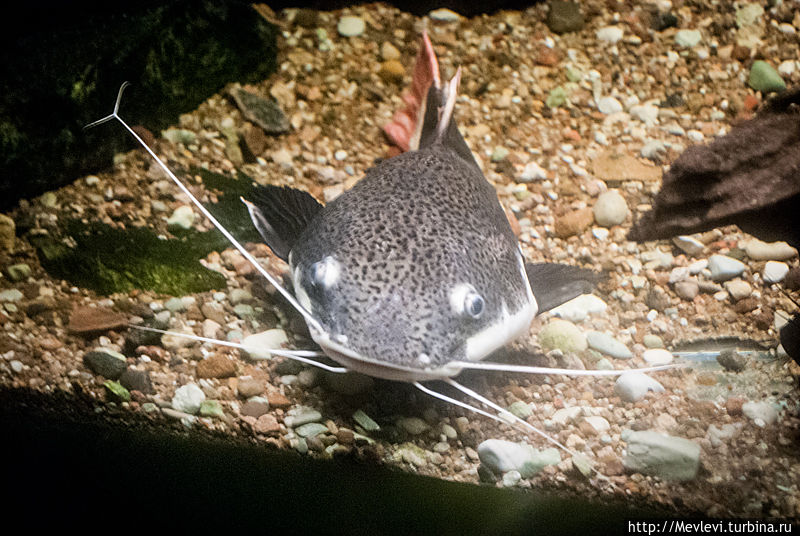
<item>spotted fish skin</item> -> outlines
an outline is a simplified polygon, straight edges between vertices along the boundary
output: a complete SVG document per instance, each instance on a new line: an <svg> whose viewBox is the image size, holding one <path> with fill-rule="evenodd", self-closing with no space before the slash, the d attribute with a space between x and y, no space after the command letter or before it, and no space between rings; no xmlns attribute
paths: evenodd
<svg viewBox="0 0 800 536"><path fill-rule="evenodd" d="M519 247L494 190L475 165L440 142L428 147L396 156L370 169L360 182L325 207L308 225L293 249L290 258L296 292L307 297L307 306L333 339L346 337L344 345L362 357L405 368L436 368L455 360L469 359L465 342L472 336L508 316L526 310L531 320L536 311L524 271ZM470 284L485 302L485 310L479 319L452 311L450 294L462 284ZM315 280L314 264L327 259L338 266L338 277L327 286Z"/></svg>
<svg viewBox="0 0 800 536"><path fill-rule="evenodd" d="M248 207L255 226L276 254L289 262L295 296L304 312L312 337L330 357L352 370L387 379L402 381L421 381L457 375L466 361L479 361L527 331L535 315L588 291L596 280L594 272L568 265L526 264L493 186L486 180L459 131L453 116L461 70L446 84L441 81L431 41L424 35L415 71L413 106L399 114L405 119L384 127L391 140L410 150L376 165L353 187L323 208L305 192L274 186L260 187ZM413 130L406 119L413 117L417 124Z"/></svg>

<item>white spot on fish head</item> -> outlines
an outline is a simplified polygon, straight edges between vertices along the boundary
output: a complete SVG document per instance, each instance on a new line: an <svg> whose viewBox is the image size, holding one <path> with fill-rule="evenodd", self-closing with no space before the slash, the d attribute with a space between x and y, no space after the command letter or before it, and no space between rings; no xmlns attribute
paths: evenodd
<svg viewBox="0 0 800 536"><path fill-rule="evenodd" d="M322 260L315 263L311 266L311 282L326 289L333 287L337 282L341 275L341 266L339 262L331 256L327 256Z"/></svg>

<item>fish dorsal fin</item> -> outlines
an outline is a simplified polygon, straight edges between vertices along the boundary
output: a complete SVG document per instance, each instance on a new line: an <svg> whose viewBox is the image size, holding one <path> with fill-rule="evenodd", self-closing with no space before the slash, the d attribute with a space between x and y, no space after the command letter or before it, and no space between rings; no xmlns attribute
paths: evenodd
<svg viewBox="0 0 800 536"><path fill-rule="evenodd" d="M438 143L452 150L464 160L477 168L478 166L468 146L460 133L454 117L455 104L458 92L458 87L461 76L461 68L459 68L453 78L441 88L430 86L426 100L425 115L421 122L419 149L423 149Z"/></svg>
<svg viewBox="0 0 800 536"><path fill-rule="evenodd" d="M383 127L385 132L391 141L403 151L415 150L419 148L420 135L422 130L422 120L426 112L426 106L429 89L433 87L440 88L441 84L438 61L427 33L423 32L421 45L415 63L410 90L402 96L405 106L394 114L392 121Z"/></svg>
<svg viewBox="0 0 800 536"><path fill-rule="evenodd" d="M461 74L461 68L447 84L442 83L437 59L427 32L423 32L421 45L414 68L410 90L403 97L406 106L395 113L391 122L384 126L384 130L391 142L403 151L423 149L439 142L452 149L463 159L478 168L470 150L460 133L454 119L454 111Z"/></svg>
<svg viewBox="0 0 800 536"><path fill-rule="evenodd" d="M533 294L537 302L539 314L554 308L582 294L591 292L594 287L604 276L591 270L570 265L553 263L526 263L525 268Z"/></svg>
<svg viewBox="0 0 800 536"><path fill-rule="evenodd" d="M315 198L305 191L285 186L263 185L258 185L244 202L247 206L254 225L266 243L278 257L286 261L291 250L308 224L323 207Z"/></svg>

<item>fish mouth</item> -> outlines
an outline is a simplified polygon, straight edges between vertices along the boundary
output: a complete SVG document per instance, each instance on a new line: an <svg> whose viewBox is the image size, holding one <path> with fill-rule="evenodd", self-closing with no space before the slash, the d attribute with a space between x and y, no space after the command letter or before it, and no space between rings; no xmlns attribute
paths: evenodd
<svg viewBox="0 0 800 536"><path fill-rule="evenodd" d="M458 363L451 363L435 368L414 368L395 365L364 356L342 344L331 339L328 333L314 329L310 329L311 338L323 349L324 353L340 364L352 371L378 378L394 381L410 382L425 381L449 378L456 376L461 372L462 368Z"/></svg>

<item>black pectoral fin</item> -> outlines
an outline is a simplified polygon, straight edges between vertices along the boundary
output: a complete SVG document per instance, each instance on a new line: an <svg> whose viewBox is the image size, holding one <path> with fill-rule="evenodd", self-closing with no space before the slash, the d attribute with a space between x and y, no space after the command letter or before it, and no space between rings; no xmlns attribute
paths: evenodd
<svg viewBox="0 0 800 536"><path fill-rule="evenodd" d="M253 190L246 202L254 225L266 243L279 258L286 260L295 243L309 223L323 207L314 197L302 190L286 187L267 185L258 185Z"/></svg>
<svg viewBox="0 0 800 536"><path fill-rule="evenodd" d="M800 313L796 313L792 319L780 330L780 340L783 347L787 354L791 357L798 363L800 363Z"/></svg>
<svg viewBox="0 0 800 536"><path fill-rule="evenodd" d="M538 313L552 309L582 294L590 293L596 284L602 279L602 275L592 270L564 264L544 263L526 263L525 267L531 288L538 305Z"/></svg>

